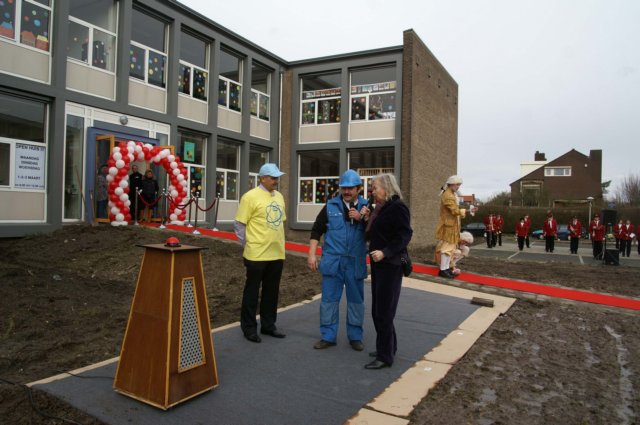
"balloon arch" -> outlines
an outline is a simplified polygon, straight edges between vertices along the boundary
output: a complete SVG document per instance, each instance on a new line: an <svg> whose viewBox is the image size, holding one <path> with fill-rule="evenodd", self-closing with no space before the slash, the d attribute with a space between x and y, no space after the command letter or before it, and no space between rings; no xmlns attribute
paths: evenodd
<svg viewBox="0 0 640 425"><path fill-rule="evenodd" d="M170 184L168 188L169 201L169 219L171 223L180 225L184 223L186 215L182 201L187 198L187 190L188 182L186 169L178 156L174 156L169 149L133 141L119 143L113 150L107 164L109 168L106 178L108 182L109 212L109 218L113 226L125 226L132 218L130 209L131 201L129 195L130 190L128 174L131 162L138 161L151 161L157 164L161 164L166 171L170 179Z"/></svg>

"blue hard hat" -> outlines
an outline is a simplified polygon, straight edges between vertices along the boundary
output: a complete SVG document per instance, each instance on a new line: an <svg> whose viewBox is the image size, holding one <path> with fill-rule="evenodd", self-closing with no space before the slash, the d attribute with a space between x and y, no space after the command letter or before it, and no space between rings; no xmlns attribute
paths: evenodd
<svg viewBox="0 0 640 425"><path fill-rule="evenodd" d="M362 181L360 177L356 171L350 169L341 175L339 183L339 187L354 187L362 185Z"/></svg>
<svg viewBox="0 0 640 425"><path fill-rule="evenodd" d="M260 168L258 176L264 176L279 177L285 174L285 173L280 171L276 164L270 163L266 163Z"/></svg>

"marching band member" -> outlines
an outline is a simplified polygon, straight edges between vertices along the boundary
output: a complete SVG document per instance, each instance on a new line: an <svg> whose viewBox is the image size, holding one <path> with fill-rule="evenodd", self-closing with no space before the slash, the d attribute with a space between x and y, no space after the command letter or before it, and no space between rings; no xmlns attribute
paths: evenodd
<svg viewBox="0 0 640 425"><path fill-rule="evenodd" d="M620 250L621 233L622 231L623 221L621 218L618 223L613 226L613 234L615 238L616 244L616 249Z"/></svg>
<svg viewBox="0 0 640 425"><path fill-rule="evenodd" d="M589 231L592 242L593 251L593 255L594 259L602 260L603 251L603 243L605 235L605 228L604 223L600 220L600 216L596 213L594 217L589 226Z"/></svg>
<svg viewBox="0 0 640 425"><path fill-rule="evenodd" d="M502 214L497 214L496 217L496 229L497 241L499 246L502 246L502 234L504 223L504 218L500 215Z"/></svg>
<svg viewBox="0 0 640 425"><path fill-rule="evenodd" d="M494 214L492 212L487 216L486 216L484 220L485 228L485 235L488 248L492 248L495 244L494 240L495 236L496 227Z"/></svg>
<svg viewBox="0 0 640 425"><path fill-rule="evenodd" d="M525 237L526 247L529 248L530 248L530 236L529 238L532 222L530 217L527 213L524 217L524 220L527 228L526 239Z"/></svg>
<svg viewBox="0 0 640 425"><path fill-rule="evenodd" d="M572 254L577 254L579 241L581 236L582 226L576 215L574 215L568 226L570 242L570 250Z"/></svg>
<svg viewBox="0 0 640 425"><path fill-rule="evenodd" d="M515 233L517 237L518 244L518 248L521 252L524 246L525 240L528 236L528 226L525 220L525 217L521 217L518 223L516 224Z"/></svg>
<svg viewBox="0 0 640 425"><path fill-rule="evenodd" d="M631 248L632 237L631 235L634 231L634 227L631 223L629 219L627 219L625 224L621 224L620 239L620 252L622 256L629 257Z"/></svg>
<svg viewBox="0 0 640 425"><path fill-rule="evenodd" d="M553 253L555 241L557 237L557 223L551 211L547 211L547 219L545 219L543 226L543 236L545 239L545 251L548 252Z"/></svg>

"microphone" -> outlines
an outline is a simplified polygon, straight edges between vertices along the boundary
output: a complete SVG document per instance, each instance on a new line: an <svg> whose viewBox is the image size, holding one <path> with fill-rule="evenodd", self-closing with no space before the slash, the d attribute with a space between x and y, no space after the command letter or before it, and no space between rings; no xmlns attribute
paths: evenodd
<svg viewBox="0 0 640 425"><path fill-rule="evenodd" d="M351 202L350 200L349 206L350 211L351 209L355 208L355 204L353 200ZM350 221L352 225L354 224L354 220L352 217Z"/></svg>
<svg viewBox="0 0 640 425"><path fill-rule="evenodd" d="M370 197L369 195L367 206L368 209L371 210L375 201L373 195L371 195Z"/></svg>

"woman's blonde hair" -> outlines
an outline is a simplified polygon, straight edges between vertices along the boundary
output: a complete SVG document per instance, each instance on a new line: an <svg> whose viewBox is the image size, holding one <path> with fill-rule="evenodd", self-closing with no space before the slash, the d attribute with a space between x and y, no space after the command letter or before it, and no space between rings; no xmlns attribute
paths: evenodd
<svg viewBox="0 0 640 425"><path fill-rule="evenodd" d="M377 175L373 179L373 181L378 183L384 190L386 195L385 200L388 201L393 195L397 195L402 200L402 195L398 184L396 179L394 175L390 173L382 173Z"/></svg>

